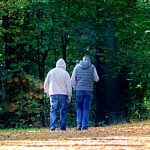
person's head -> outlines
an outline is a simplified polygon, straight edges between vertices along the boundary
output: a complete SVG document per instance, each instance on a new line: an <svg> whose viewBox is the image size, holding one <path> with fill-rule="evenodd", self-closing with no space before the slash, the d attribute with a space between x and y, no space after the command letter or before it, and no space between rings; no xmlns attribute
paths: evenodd
<svg viewBox="0 0 150 150"><path fill-rule="evenodd" d="M87 61L91 62L90 57L88 55L84 55L86 56L83 56L83 61Z"/></svg>
<svg viewBox="0 0 150 150"><path fill-rule="evenodd" d="M61 58L56 62L56 67L59 68L64 68L62 69L66 70L66 65L65 61Z"/></svg>

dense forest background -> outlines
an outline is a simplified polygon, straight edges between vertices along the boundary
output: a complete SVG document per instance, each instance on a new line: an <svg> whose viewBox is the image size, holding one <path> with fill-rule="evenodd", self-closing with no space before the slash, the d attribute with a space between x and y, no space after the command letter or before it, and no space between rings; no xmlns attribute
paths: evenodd
<svg viewBox="0 0 150 150"><path fill-rule="evenodd" d="M44 96L43 84L46 76L49 70L55 67L55 63L59 58L63 58L66 62L67 66L67 70L71 76L74 67L82 58L86 54L90 56L97 70L100 79L98 83L94 83L94 94L92 102L92 106L90 116L90 126L96 126L113 124L133 121L134 119L141 120L149 119L150 113L150 32L150 4L148 0L58 0L0 0L0 128L19 128L49 126L49 116L50 108L49 99ZM75 91L73 91L72 102L67 105L67 123L68 127L76 127L76 106Z"/></svg>

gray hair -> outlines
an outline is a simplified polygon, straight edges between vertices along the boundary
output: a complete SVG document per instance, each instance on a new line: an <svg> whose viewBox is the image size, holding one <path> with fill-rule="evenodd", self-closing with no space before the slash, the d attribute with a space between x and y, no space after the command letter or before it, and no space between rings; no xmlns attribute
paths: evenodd
<svg viewBox="0 0 150 150"><path fill-rule="evenodd" d="M89 56L88 55L84 55L83 57L83 61L89 61L90 62L91 61Z"/></svg>

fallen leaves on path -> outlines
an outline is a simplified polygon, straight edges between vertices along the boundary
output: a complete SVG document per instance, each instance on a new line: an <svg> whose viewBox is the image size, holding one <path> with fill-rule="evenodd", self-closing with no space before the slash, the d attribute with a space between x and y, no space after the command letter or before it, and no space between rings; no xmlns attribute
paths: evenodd
<svg viewBox="0 0 150 150"><path fill-rule="evenodd" d="M11 131L13 132L1 132L0 135L0 150L19 150L23 149L32 150L53 150L57 149L62 150L81 150L79 149L94 150L145 150L150 149L150 123L140 123L136 124L128 124L112 126L102 127L92 127L87 131L76 131L75 127L66 131L55 130L55 131L46 130L17 132Z"/></svg>

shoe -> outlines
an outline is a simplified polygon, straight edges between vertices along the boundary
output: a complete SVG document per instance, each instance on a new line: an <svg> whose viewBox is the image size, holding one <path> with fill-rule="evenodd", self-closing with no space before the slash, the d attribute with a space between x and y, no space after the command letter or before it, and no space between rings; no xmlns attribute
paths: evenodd
<svg viewBox="0 0 150 150"><path fill-rule="evenodd" d="M51 128L51 131L55 131L55 129L53 128Z"/></svg>
<svg viewBox="0 0 150 150"><path fill-rule="evenodd" d="M81 126L77 126L77 130L81 130Z"/></svg>

